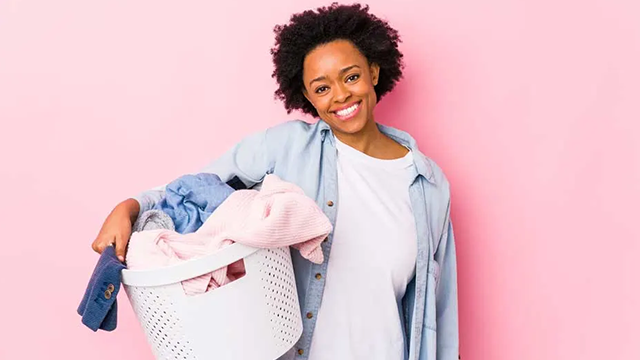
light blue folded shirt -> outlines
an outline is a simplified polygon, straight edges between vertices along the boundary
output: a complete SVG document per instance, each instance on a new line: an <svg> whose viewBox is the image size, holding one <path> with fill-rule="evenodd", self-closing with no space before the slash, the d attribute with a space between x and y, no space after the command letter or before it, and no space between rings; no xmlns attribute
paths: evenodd
<svg viewBox="0 0 640 360"><path fill-rule="evenodd" d="M194 175L187 175L180 177L167 185L164 198L155 205L154 209L159 210L168 215L173 221L176 232L183 234L195 232L230 194L234 192L233 188L222 181L218 175L210 173L201 173Z"/></svg>

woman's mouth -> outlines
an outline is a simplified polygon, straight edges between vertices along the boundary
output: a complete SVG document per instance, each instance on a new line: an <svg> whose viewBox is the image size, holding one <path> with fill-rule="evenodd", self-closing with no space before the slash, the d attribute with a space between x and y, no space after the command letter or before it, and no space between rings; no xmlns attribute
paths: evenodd
<svg viewBox="0 0 640 360"><path fill-rule="evenodd" d="M333 112L336 118L337 118L342 121L346 121L351 119L356 116L359 112L361 108L362 101L358 101L358 102L351 105L350 106Z"/></svg>

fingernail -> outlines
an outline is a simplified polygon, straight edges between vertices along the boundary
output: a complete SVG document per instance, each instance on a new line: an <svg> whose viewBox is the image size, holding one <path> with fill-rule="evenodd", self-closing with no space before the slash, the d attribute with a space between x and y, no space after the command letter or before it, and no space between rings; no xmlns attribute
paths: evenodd
<svg viewBox="0 0 640 360"><path fill-rule="evenodd" d="M124 257L122 256L118 256L118 259L122 262L124 262Z"/></svg>

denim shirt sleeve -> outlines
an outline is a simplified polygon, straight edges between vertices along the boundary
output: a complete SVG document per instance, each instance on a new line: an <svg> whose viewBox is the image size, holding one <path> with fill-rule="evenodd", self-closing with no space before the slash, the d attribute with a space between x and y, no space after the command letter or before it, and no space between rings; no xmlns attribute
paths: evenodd
<svg viewBox="0 0 640 360"><path fill-rule="evenodd" d="M450 202L447 211L446 219L440 240L434 256L436 261L440 266L440 275L436 291L437 346L437 360L455 360L459 359L458 307L457 284L457 275L455 246L453 229L450 217Z"/></svg>
<svg viewBox="0 0 640 360"><path fill-rule="evenodd" d="M218 175L222 181L226 182L236 176L249 188L262 181L265 175L273 169L273 162L270 156L268 141L268 135L269 129L263 131L254 133L246 137L229 150L200 170L199 173L212 173ZM140 214L151 209L164 197L165 193L166 184L140 193L133 197L140 205Z"/></svg>

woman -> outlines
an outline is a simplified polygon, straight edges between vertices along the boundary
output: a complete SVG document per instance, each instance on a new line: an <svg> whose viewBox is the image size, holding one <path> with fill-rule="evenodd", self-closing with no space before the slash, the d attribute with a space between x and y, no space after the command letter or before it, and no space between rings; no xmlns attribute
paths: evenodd
<svg viewBox="0 0 640 360"><path fill-rule="evenodd" d="M260 183L266 174L274 173L284 180L295 183L319 204L335 228L323 244L324 264L312 264L293 250L292 255L304 323L303 335L295 347L283 359L352 359L385 360L396 359L445 360L458 358L457 292L455 246L449 215L449 185L444 175L434 162L420 153L414 140L406 133L378 124L374 119L374 108L378 100L393 89L402 74L402 55L398 49L399 35L386 22L369 13L367 6L333 5L293 15L288 24L275 27L276 43L271 52L275 66L273 75L279 84L276 94L284 103L288 112L299 110L319 118L316 124L290 121L249 136L204 169L226 181L236 176L250 187ZM133 223L139 214L151 208L164 196L161 188L145 192L116 206L106 220L92 247L98 252L113 243L122 261Z"/></svg>

